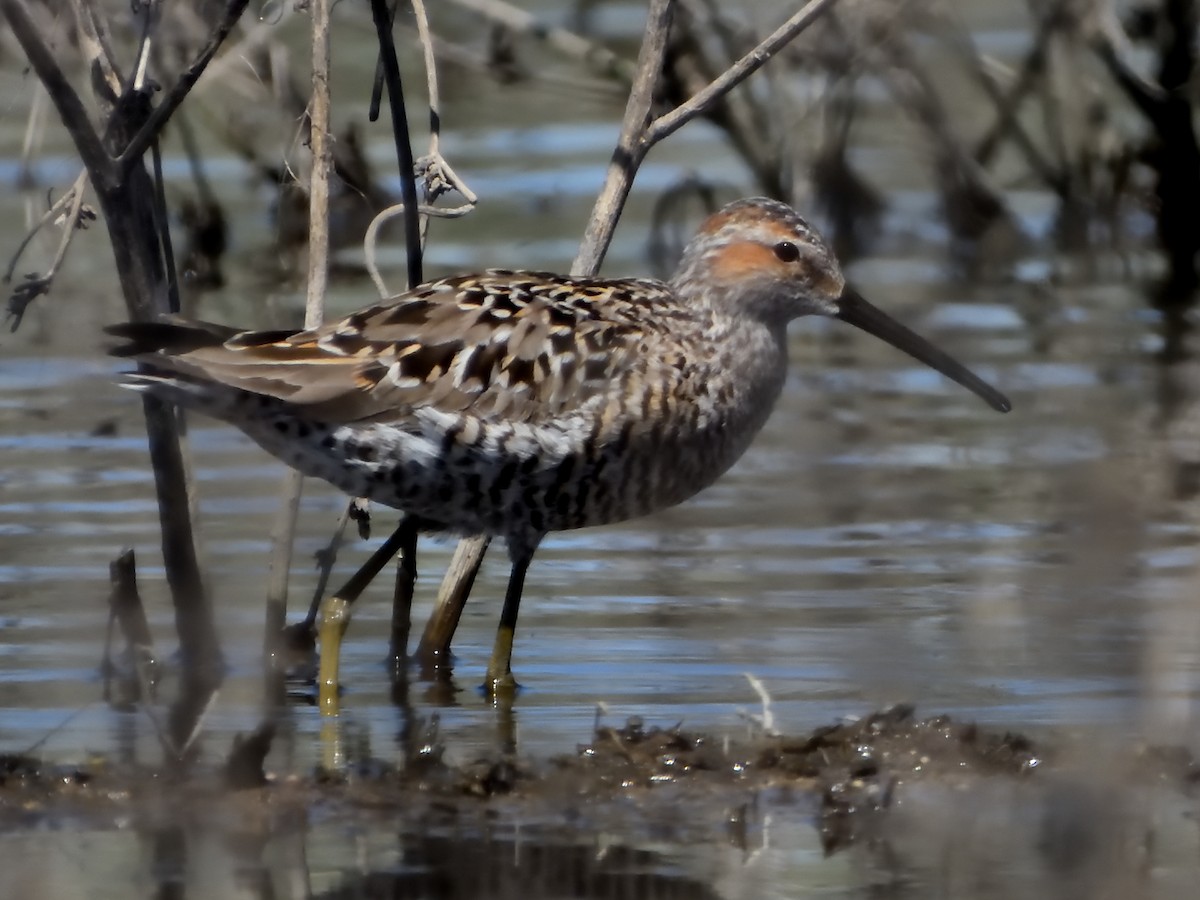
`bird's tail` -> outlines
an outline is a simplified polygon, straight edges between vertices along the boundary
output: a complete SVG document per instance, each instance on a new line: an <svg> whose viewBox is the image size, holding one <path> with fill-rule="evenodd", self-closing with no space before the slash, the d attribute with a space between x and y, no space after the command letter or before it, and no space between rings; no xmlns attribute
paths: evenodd
<svg viewBox="0 0 1200 900"><path fill-rule="evenodd" d="M238 425L273 415L284 402L276 398L257 394L212 378L186 354L219 348L239 332L235 328L209 323L165 317L156 321L122 323L106 326L105 332L125 341L110 349L110 355L139 361L143 365L139 371L122 374L120 384L124 388L153 395L161 400Z"/></svg>
<svg viewBox="0 0 1200 900"><path fill-rule="evenodd" d="M177 355L211 347L218 347L238 333L237 329L210 323L165 317L159 320L144 322L126 322L105 326L104 332L126 341L108 350L111 355L122 358L148 359L156 354Z"/></svg>

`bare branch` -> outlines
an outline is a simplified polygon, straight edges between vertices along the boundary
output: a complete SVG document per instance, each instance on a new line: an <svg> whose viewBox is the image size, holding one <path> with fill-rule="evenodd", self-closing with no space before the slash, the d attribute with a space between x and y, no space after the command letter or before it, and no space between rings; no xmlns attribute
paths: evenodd
<svg viewBox="0 0 1200 900"><path fill-rule="evenodd" d="M411 289L422 281L422 257L421 236L415 178L415 168L409 132L398 59L392 33L392 23L384 0L370 0L379 47L379 55L387 88L393 135L399 169L401 193L405 209L405 231L408 277L408 285Z"/></svg>
<svg viewBox="0 0 1200 900"><path fill-rule="evenodd" d="M121 95L123 82L108 37L106 24L95 5L84 0L70 0L77 26L77 33L81 52L93 70L93 86L104 88L104 100L111 104ZM98 69L99 81L95 76Z"/></svg>
<svg viewBox="0 0 1200 900"><path fill-rule="evenodd" d="M159 105L154 108L145 122L130 141L116 161L118 167L123 171L141 158L152 140L156 137L185 98L219 49L248 4L248 0L229 0L224 15L210 35L208 42L192 65L181 75ZM14 0L3 0L5 8L13 4Z"/></svg>
<svg viewBox="0 0 1200 900"><path fill-rule="evenodd" d="M416 161L419 174L423 179L426 199L431 202L450 190L456 190L473 206L477 201L477 196L457 174L440 153L440 130L441 122L440 101L433 36L430 30L423 0L411 0L426 71L428 96L430 112L430 132L429 153Z"/></svg>
<svg viewBox="0 0 1200 900"><path fill-rule="evenodd" d="M1129 60L1133 50L1128 37L1112 9L1107 8L1097 11L1095 41L1099 55L1109 69L1112 76L1129 98L1148 119L1156 120L1167 99L1167 93L1162 86L1146 78L1137 71Z"/></svg>
<svg viewBox="0 0 1200 900"><path fill-rule="evenodd" d="M329 224L330 178L333 167L333 155L330 131L331 89L330 0L311 0L311 97L308 107L309 142L312 158L309 186L308 261L305 328L317 329L323 321L325 296L328 282L330 241ZM281 649L286 612L288 580L303 480L301 473L290 469L282 479L280 508L271 530L272 549L268 583L265 637L268 657L278 657Z"/></svg>
<svg viewBox="0 0 1200 900"><path fill-rule="evenodd" d="M646 129L652 106L654 90L662 74L673 9L673 0L654 0L649 9L645 34L630 95L627 103L620 136L606 173L605 182L595 203L571 272L576 275L595 274L603 260L638 167L644 155Z"/></svg>
<svg viewBox="0 0 1200 900"><path fill-rule="evenodd" d="M45 135L47 97L45 91L39 88L34 91L26 127L22 142L20 180L30 185L34 181L32 160L35 150L39 148Z"/></svg>
<svg viewBox="0 0 1200 900"><path fill-rule="evenodd" d="M113 172L113 161L105 150L80 98L59 67L52 52L46 44L22 0L0 0L0 7L35 72L41 80L74 142L87 169L97 181L110 177Z"/></svg>
<svg viewBox="0 0 1200 900"><path fill-rule="evenodd" d="M838 0L812 0L703 90L670 112L656 119L648 128L642 140L642 155L654 145L709 109L718 99L760 68L777 52L830 8Z"/></svg>
<svg viewBox="0 0 1200 900"><path fill-rule="evenodd" d="M81 172L73 186L52 204L22 240L10 261L2 280L6 283L11 281L18 262L32 238L44 227L49 223L56 220L62 213L74 203L74 192L81 184L86 183L87 175L86 169Z"/></svg>
<svg viewBox="0 0 1200 900"><path fill-rule="evenodd" d="M46 222L60 218L63 209L69 205L69 210L61 220L63 231L57 250L49 268L44 275L29 275L14 290L9 300L7 313L11 323L11 330L15 332L19 327L28 306L39 296L48 292L66 255L68 248L76 230L84 227L84 221L92 221L97 217L94 211L84 209L83 202L87 177L86 169L78 177L71 189L51 207L22 243L10 264L4 278L5 284L10 281L18 259L31 238Z"/></svg>
<svg viewBox="0 0 1200 900"><path fill-rule="evenodd" d="M633 82L637 69L626 60L606 48L563 28L548 26L538 20L534 15L503 0L451 0L459 6L474 11L512 30L535 38L544 42L565 55L582 60L599 74L616 78L628 83Z"/></svg>
<svg viewBox="0 0 1200 900"><path fill-rule="evenodd" d="M386 208L377 213L369 225L364 238L364 252L366 268L381 297L385 299L393 295L384 282L376 261L376 250L379 229L388 221L405 213L404 203L397 203ZM418 206L419 214L426 217L457 218L465 216L474 209L474 202L451 208L436 207L423 204Z"/></svg>
<svg viewBox="0 0 1200 900"><path fill-rule="evenodd" d="M310 7L312 19L312 44L311 48L312 88L308 112L312 161L309 190L309 224L307 293L305 313L305 328L318 328L322 322L324 298L328 280L329 258L329 216L330 176L334 165L330 130L331 98L330 72L331 60L330 35L330 0L312 0Z"/></svg>

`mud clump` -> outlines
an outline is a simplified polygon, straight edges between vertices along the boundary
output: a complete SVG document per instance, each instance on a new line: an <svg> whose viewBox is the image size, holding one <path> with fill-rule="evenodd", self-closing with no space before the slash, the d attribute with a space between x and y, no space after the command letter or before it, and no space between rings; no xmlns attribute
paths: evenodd
<svg viewBox="0 0 1200 900"><path fill-rule="evenodd" d="M381 817L417 828L512 821L570 824L571 828L610 830L681 840L736 837L754 811L775 803L798 807L815 825L827 853L869 838L880 817L908 783L923 780L953 788L979 778L1032 781L1040 770L1052 767L1052 757L1021 734L993 732L943 716L918 718L911 706L898 706L798 735L777 735L755 725L738 739L675 727L650 726L635 716L620 726L597 724L589 742L551 759L527 759L502 749L465 763L449 763L435 728L423 733L400 762L366 757L337 770L275 776L264 766L273 732L265 728L237 742L224 767L170 773L98 763L81 767L47 767L28 756L0 756L0 828L86 821L92 825L173 817L227 816L230 808L255 810L242 824L269 831L274 818L301 815L352 820ZM1155 750L1138 753L1134 768L1189 791L1199 778L1196 762L1183 750Z"/></svg>

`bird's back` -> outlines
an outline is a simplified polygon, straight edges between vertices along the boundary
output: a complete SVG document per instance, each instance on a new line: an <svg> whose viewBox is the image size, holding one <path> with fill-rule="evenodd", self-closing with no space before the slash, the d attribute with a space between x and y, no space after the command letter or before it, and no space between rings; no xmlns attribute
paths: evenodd
<svg viewBox="0 0 1200 900"><path fill-rule="evenodd" d="M274 455L302 471L460 533L486 532L535 541L544 532L625 519L676 503L710 483L735 460L765 419L782 381L784 361L776 338L747 324L724 321L697 298L681 297L660 281L634 279L575 279L533 272L496 271L433 282L313 331L241 331L181 320L117 326L110 330L128 341L113 352L148 362L163 374L133 377L133 384L237 425ZM729 348L749 341L763 344L733 361Z"/></svg>

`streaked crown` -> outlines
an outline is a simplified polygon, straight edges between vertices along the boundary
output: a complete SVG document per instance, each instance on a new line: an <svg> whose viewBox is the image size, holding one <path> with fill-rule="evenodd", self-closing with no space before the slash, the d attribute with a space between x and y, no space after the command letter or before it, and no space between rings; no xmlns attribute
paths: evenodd
<svg viewBox="0 0 1200 900"><path fill-rule="evenodd" d="M809 314L836 315L845 280L835 256L818 232L788 205L762 197L735 201L707 218L687 246L671 284L681 295L701 294L717 305L732 306L742 313L756 315L776 325Z"/></svg>

